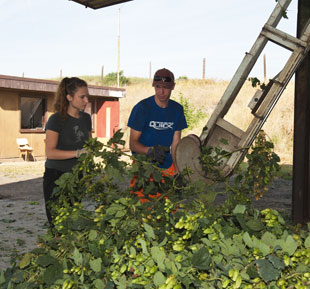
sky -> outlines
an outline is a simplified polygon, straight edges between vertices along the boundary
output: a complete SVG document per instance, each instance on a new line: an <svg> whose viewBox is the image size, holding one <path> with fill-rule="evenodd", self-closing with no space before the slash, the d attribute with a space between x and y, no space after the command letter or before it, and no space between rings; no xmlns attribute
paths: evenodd
<svg viewBox="0 0 310 289"><path fill-rule="evenodd" d="M205 58L206 68L206 78L231 80L246 53L250 50L276 4L275 0L136 0L102 9L94 10L68 0L0 0L0 74L38 78L50 78L59 77L61 71L63 76L100 75L102 66L104 66L104 74L117 71L117 51L118 29L120 28L120 68L127 77L149 77L150 63L152 74L158 69L165 67L173 71L176 77L185 76L189 78L202 78L203 59ZM268 44L262 54L266 55L267 77L272 78L280 71L291 53L275 44ZM293 0L288 10L288 20L282 18L278 28L292 35L296 35L297 9L297 0ZM264 75L262 55L258 60L250 75L261 79ZM118 25L118 16L120 10L120 27Z"/></svg>

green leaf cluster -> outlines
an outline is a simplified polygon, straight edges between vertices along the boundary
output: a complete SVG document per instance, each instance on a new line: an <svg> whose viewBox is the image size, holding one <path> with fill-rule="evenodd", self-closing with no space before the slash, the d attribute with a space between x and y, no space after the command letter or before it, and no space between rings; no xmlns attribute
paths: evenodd
<svg viewBox="0 0 310 289"><path fill-rule="evenodd" d="M203 171L205 176L210 179L210 183L224 182L226 186L225 190L228 197L226 205L232 208L239 204L251 204L254 197L256 199L262 198L264 194L268 191L268 187L272 184L273 180L280 168L279 164L280 160L279 156L274 151L274 146L272 142L267 139L267 135L262 131L260 131L251 148L244 148L238 149L246 151L246 169L235 168L235 174L232 178L223 176L222 170L223 166L235 151L229 152L217 147L202 147L202 153L200 159ZM227 144L227 140L223 139L220 141L224 144Z"/></svg>
<svg viewBox="0 0 310 289"><path fill-rule="evenodd" d="M103 82L105 86L113 86L117 84L117 72L112 72L104 76ZM119 74L119 82L121 86L129 85L130 83L130 79L125 76L123 71L120 71Z"/></svg>
<svg viewBox="0 0 310 289"><path fill-rule="evenodd" d="M256 88L255 87L259 86L260 88L260 89L264 90L266 87L267 86L256 77L252 77L248 78L248 81L250 81L252 86L252 87Z"/></svg>
<svg viewBox="0 0 310 289"><path fill-rule="evenodd" d="M104 145L95 140L90 140L87 145L88 154L82 155L72 174L63 176L58 182L59 188L54 192L60 196L59 202L53 205L55 227L39 238L38 243L39 247L15 259L11 267L4 271L0 271L0 289L41 288L83 288L87 289L118 288L174 289L219 288L310 288L310 237L309 228L289 226L277 211L270 209L260 211L247 204L225 205L215 206L213 197L203 201L196 197L200 193L209 194L211 188L198 183L186 183L186 177L180 184L175 178L162 175L158 167L142 156L132 159L134 164L123 160L121 132L118 132L108 145ZM131 191L141 187L149 193L161 192L161 196L142 205ZM138 174L138 179L133 188L129 186L130 179Z"/></svg>
<svg viewBox="0 0 310 289"><path fill-rule="evenodd" d="M205 118L206 118L206 113L201 110L203 109L198 109L192 106L190 103L188 98L185 98L181 92L179 92L178 98L177 98L179 103L183 106L184 112L185 117L187 122L188 128L188 130L190 130L194 128L198 122Z"/></svg>

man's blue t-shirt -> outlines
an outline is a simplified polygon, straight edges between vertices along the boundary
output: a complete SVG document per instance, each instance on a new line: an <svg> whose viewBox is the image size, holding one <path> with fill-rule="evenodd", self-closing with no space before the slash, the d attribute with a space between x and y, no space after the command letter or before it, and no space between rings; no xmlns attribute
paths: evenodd
<svg viewBox="0 0 310 289"><path fill-rule="evenodd" d="M174 132L187 128L187 125L182 105L172 100L169 100L167 108L161 108L156 104L154 96L151 96L141 101L135 105L131 112L128 122L128 126L134 130L142 132L139 141L142 144L149 147L159 145L170 147L172 143ZM167 152L165 162L158 166L162 168L169 168L172 164L172 158L170 152Z"/></svg>

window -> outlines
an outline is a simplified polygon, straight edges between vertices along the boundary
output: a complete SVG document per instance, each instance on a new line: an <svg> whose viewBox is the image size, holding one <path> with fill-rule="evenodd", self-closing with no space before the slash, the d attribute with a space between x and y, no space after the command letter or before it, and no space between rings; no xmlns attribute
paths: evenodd
<svg viewBox="0 0 310 289"><path fill-rule="evenodd" d="M42 97L21 96L20 99L21 122L21 129L24 130L43 130L45 124L46 102L46 98Z"/></svg>

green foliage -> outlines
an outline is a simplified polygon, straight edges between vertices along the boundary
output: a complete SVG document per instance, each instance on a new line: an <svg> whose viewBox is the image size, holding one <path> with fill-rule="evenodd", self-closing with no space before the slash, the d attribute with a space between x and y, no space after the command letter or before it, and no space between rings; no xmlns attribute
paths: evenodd
<svg viewBox="0 0 310 289"><path fill-rule="evenodd" d="M274 151L274 147L272 142L267 140L266 134L262 131L261 131L255 140L253 145L246 156L248 165L246 171L237 174L232 185L228 185L227 190L232 192L233 196L232 205L239 203L251 203L253 196L257 200L263 197L264 193L268 191L268 188L272 183L274 177L280 168L279 164L280 159Z"/></svg>
<svg viewBox="0 0 310 289"><path fill-rule="evenodd" d="M179 81L188 80L188 77L186 76L179 76L177 80Z"/></svg>
<svg viewBox="0 0 310 289"><path fill-rule="evenodd" d="M183 106L184 110L184 112L188 127L189 130L194 128L198 122L206 117L206 115L200 108L198 109L192 106L187 98L183 97L183 93L179 93L178 98L178 102Z"/></svg>
<svg viewBox="0 0 310 289"><path fill-rule="evenodd" d="M287 12L287 11L282 8L282 16L284 19L288 19ZM275 2L278 2L278 0L275 0Z"/></svg>
<svg viewBox="0 0 310 289"><path fill-rule="evenodd" d="M239 204L251 204L253 197L258 199L263 197L264 192L268 191L268 187L272 184L273 179L280 169L279 163L280 159L274 151L274 146L272 142L267 140L266 134L262 131L260 131L252 146L246 155L247 163L247 168L242 170L236 170L236 173L233 179L228 179L223 176L222 172L223 166L235 151L231 152L228 152L218 147L202 147L201 162L204 173L210 180L211 182L226 181L226 192L228 192L227 206L233 207ZM227 144L227 140L223 139L220 141L224 144ZM238 149L241 150L248 150L248 148Z"/></svg>
<svg viewBox="0 0 310 289"><path fill-rule="evenodd" d="M214 147L210 146L208 147L204 146L200 149L202 150L200 159L203 171L208 178L214 182L223 181L225 178L222 177L222 167L225 160L231 156L231 153L224 150L219 147ZM226 144L227 144L227 140L225 139L221 139L221 143Z"/></svg>
<svg viewBox="0 0 310 289"><path fill-rule="evenodd" d="M262 130L256 138L252 147L250 151L246 156L248 160L248 169L245 175L243 182L248 184L251 188L256 198L263 197L262 191L268 191L268 186L272 184L273 177L280 169L279 165L280 159L274 151L274 146L272 142L267 140L266 134Z"/></svg>
<svg viewBox="0 0 310 289"><path fill-rule="evenodd" d="M250 81L252 85L253 88L254 86L254 88L258 86L263 90L266 88L266 85L259 80L259 79L255 77L253 78L248 78L248 81Z"/></svg>
<svg viewBox="0 0 310 289"><path fill-rule="evenodd" d="M111 72L104 77L103 82L105 86L115 86L117 83L117 72ZM129 78L128 78L123 75L123 71L120 71L119 74L119 82L121 86L124 86L130 84L130 82Z"/></svg>
<svg viewBox="0 0 310 289"><path fill-rule="evenodd" d="M79 76L80 78L84 80L90 85L116 86L117 84L117 73L112 73L112 75L108 74L103 78L103 82L102 83L101 75L85 75ZM125 77L123 73L123 71L121 71L120 85L125 86L127 85L144 84L144 83L149 84L149 80L148 78L134 77ZM51 79L59 81L60 80L58 77L57 79Z"/></svg>
<svg viewBox="0 0 310 289"><path fill-rule="evenodd" d="M119 130L106 146L94 139L90 140L87 145L89 153L81 156L72 174L64 175L58 181L59 188L54 192L60 195L59 203L53 206L55 227L39 239L39 247L17 258L11 268L0 272L0 289L41 288L99 288L150 288L171 289L220 288L310 288L310 239L309 228L290 228L277 211L270 209L259 211L243 204L238 204L229 210L223 206L215 207L212 201L202 202L192 197L202 192L209 194L209 188L199 183L187 183L185 177L180 185L175 178L161 175L160 170L143 156L134 159L135 163L132 165L120 159L122 153L119 147L123 147L122 134ZM142 185L145 193L161 193L160 197L142 205L134 195L130 195L130 190L138 189ZM134 188L130 188L125 183L135 175L139 176Z"/></svg>

